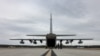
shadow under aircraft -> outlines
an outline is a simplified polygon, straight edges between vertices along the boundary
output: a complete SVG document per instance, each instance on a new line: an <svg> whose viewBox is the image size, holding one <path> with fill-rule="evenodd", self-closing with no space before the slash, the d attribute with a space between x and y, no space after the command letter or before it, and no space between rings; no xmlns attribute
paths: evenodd
<svg viewBox="0 0 100 56"><path fill-rule="evenodd" d="M57 43L55 42L60 41L59 45L60 44L61 46L62 42L62 41L66 40L66 44L74 42L72 41L75 40L79 40L78 44L82 44L84 42L81 40L94 40L90 38L84 38L80 39L82 38L76 39L73 38L71 39L57 39L57 37L62 36L62 37L63 38L63 36L77 36L74 34L55 34L53 33L52 20L52 14L50 14L50 33L41 35L26 35L29 36L37 36L41 37L39 36L46 37L46 39L9 39L12 40L21 40L20 43L20 44L24 44L24 40L29 40L30 44L31 43L37 44L37 41L40 41L42 43L44 41L46 41L46 47L49 48L55 48L57 45Z"/></svg>

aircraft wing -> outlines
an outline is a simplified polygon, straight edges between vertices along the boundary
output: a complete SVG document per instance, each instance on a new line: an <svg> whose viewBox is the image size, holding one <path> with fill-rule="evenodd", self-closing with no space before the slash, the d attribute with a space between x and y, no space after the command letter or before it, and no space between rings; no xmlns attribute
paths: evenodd
<svg viewBox="0 0 100 56"><path fill-rule="evenodd" d="M73 39L56 39L59 40L94 40L91 38L85 38L75 39L71 38Z"/></svg>
<svg viewBox="0 0 100 56"><path fill-rule="evenodd" d="M73 39L57 39L57 41L63 42L61 41L66 40L65 44L66 42L66 44L71 43L75 40L79 40L78 44L82 44L84 42L81 40L94 40L91 38L83 38L75 39L71 38Z"/></svg>
<svg viewBox="0 0 100 56"><path fill-rule="evenodd" d="M20 40L20 44L24 44L24 40L27 40L31 43L37 44L36 40L37 41L40 41L41 43L45 40L47 39L9 39L12 40Z"/></svg>
<svg viewBox="0 0 100 56"><path fill-rule="evenodd" d="M47 40L45 39L9 39L12 40Z"/></svg>

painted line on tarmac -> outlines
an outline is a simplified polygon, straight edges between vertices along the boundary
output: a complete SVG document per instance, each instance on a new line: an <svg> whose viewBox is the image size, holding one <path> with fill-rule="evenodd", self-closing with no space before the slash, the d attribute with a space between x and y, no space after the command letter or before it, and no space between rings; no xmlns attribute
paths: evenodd
<svg viewBox="0 0 100 56"><path fill-rule="evenodd" d="M51 49L48 50L43 54L40 56L57 56L53 50Z"/></svg>

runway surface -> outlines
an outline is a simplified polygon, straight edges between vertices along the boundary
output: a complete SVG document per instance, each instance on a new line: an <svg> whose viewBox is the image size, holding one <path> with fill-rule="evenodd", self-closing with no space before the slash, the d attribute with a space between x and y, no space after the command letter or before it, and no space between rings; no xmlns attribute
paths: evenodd
<svg viewBox="0 0 100 56"><path fill-rule="evenodd" d="M0 56L40 56L48 50L49 49L35 48L0 48ZM86 49L85 50L83 49L53 49L53 50L56 54L58 56L100 56L100 50L96 50L92 49L94 50L88 49L90 50Z"/></svg>

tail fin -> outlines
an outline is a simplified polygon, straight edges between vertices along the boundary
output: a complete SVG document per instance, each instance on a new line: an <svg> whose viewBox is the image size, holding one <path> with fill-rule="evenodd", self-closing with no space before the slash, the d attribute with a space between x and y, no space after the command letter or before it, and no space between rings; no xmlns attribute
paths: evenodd
<svg viewBox="0 0 100 56"><path fill-rule="evenodd" d="M50 32L51 34L53 30L52 27L52 13L50 13Z"/></svg>

